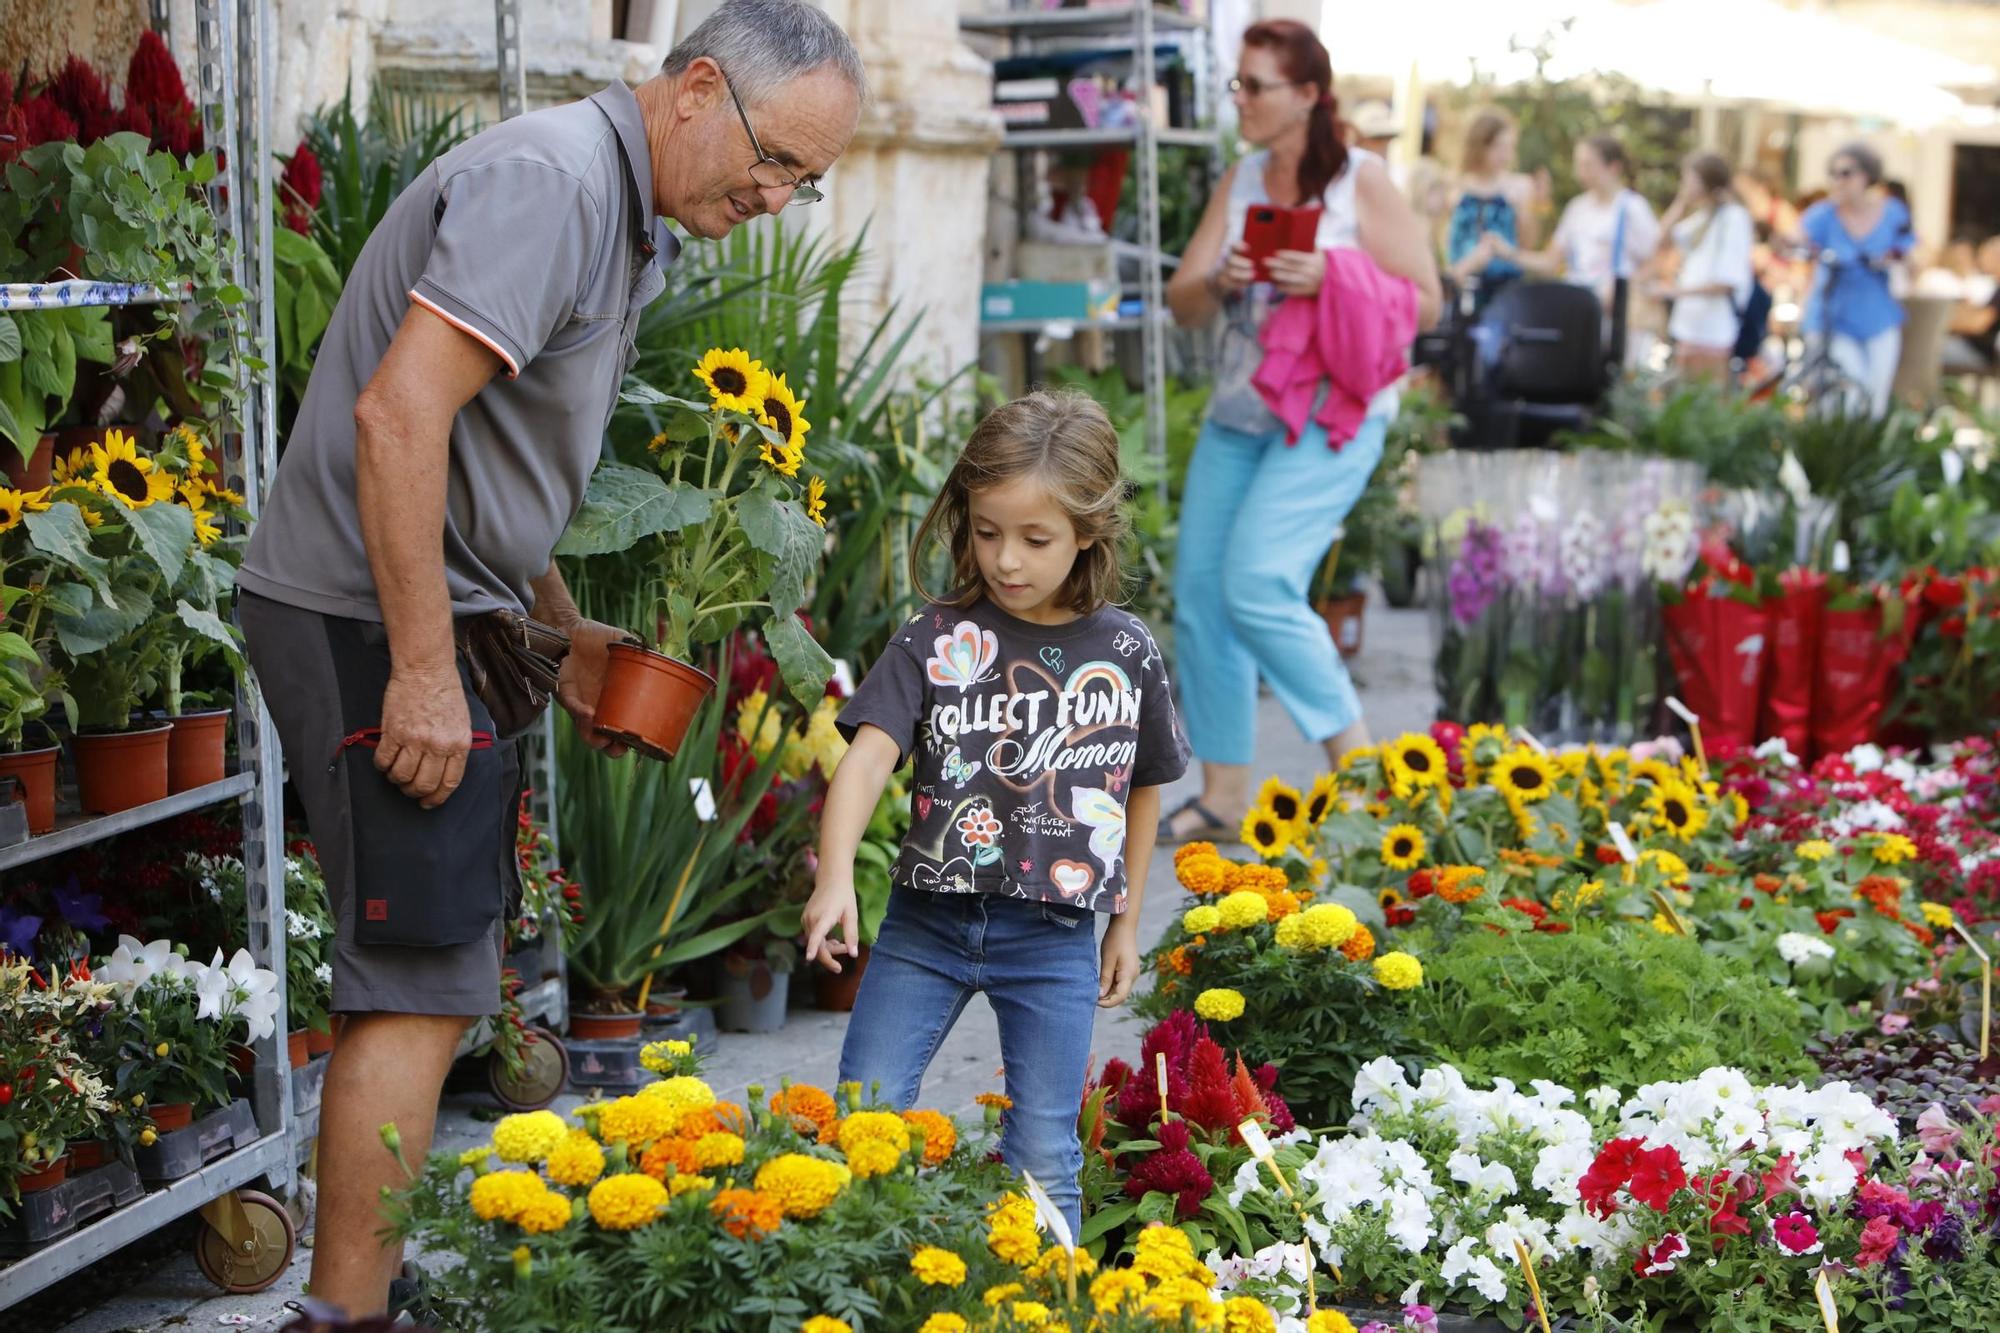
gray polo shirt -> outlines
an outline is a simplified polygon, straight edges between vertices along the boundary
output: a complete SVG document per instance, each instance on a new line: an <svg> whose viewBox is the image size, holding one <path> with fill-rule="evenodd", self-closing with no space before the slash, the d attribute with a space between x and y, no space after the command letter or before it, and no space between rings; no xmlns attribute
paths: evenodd
<svg viewBox="0 0 2000 1333"><path fill-rule="evenodd" d="M525 115L492 127L440 158L399 196L365 246L329 323L296 422L239 575L240 586L269 599L335 616L381 620L356 508L354 406L414 301L489 347L503 362L498 375L458 412L451 431L443 555L454 616L533 604L529 581L547 570L554 546L582 501L623 376L636 358L634 341L642 309L664 288L659 263L677 257L679 242L653 219L651 162L638 103L621 82L586 100Z"/></svg>

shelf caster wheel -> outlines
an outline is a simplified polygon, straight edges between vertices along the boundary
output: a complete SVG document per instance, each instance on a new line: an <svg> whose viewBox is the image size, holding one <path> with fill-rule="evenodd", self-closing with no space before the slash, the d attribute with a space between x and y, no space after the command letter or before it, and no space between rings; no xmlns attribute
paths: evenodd
<svg viewBox="0 0 2000 1333"><path fill-rule="evenodd" d="M194 1255L198 1268L213 1284L230 1293L251 1294L267 1290L288 1269L296 1249L296 1229L283 1203L266 1193L244 1189L222 1196L199 1210L204 1223L195 1237Z"/></svg>
<svg viewBox="0 0 2000 1333"><path fill-rule="evenodd" d="M502 1107L514 1112L539 1110L549 1105L565 1088L569 1073L569 1057L562 1041L545 1027L534 1025L529 1030L537 1039L523 1050L523 1068L518 1077L509 1072L497 1052L487 1058L487 1078L489 1089Z"/></svg>

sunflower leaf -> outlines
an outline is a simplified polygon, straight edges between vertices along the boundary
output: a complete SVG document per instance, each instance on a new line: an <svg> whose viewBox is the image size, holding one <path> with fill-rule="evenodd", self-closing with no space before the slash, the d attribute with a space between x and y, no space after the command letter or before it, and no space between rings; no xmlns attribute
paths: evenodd
<svg viewBox="0 0 2000 1333"><path fill-rule="evenodd" d="M178 504L156 503L126 513L124 517L144 553L153 562L169 585L178 581L194 541L194 520L190 511Z"/></svg>
<svg viewBox="0 0 2000 1333"><path fill-rule="evenodd" d="M822 697L833 670L832 660L794 612L775 616L766 626L764 633L767 644L789 690L802 705L810 708Z"/></svg>
<svg viewBox="0 0 2000 1333"><path fill-rule="evenodd" d="M108 579L109 563L90 549L89 531L80 509L73 503L62 501L52 505L45 511L28 513L24 520L32 544L45 554L66 564L86 579L106 604L116 603Z"/></svg>
<svg viewBox="0 0 2000 1333"><path fill-rule="evenodd" d="M688 485L670 483L652 471L614 462L605 462L594 472L583 503L555 551L564 556L603 555L627 550L645 536L676 531L708 519L718 492Z"/></svg>

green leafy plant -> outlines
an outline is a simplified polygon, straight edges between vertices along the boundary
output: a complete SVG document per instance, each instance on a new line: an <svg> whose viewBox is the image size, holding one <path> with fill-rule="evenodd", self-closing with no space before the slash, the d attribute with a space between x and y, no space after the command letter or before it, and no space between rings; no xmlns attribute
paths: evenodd
<svg viewBox="0 0 2000 1333"><path fill-rule="evenodd" d="M67 411L76 385L79 360L108 364L113 360L111 328L103 310L72 308L0 313L0 435L13 444L24 460L34 453L44 433L52 429Z"/></svg>
<svg viewBox="0 0 2000 1333"><path fill-rule="evenodd" d="M318 344L342 291L342 277L325 251L312 239L287 227L275 227L272 232L274 291L273 315L278 355L276 361L282 396L280 428L286 435L306 389Z"/></svg>

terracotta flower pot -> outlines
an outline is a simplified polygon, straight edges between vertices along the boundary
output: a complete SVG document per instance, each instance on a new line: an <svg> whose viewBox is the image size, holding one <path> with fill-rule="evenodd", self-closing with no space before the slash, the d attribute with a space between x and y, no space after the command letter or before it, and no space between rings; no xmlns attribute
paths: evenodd
<svg viewBox="0 0 2000 1333"><path fill-rule="evenodd" d="M838 975L818 968L815 973L815 1001L817 1009L833 1012L851 1012L854 1007L859 987L869 959L870 945L860 944L858 956L842 960L842 970Z"/></svg>
<svg viewBox="0 0 2000 1333"><path fill-rule="evenodd" d="M148 1113L158 1133L163 1134L186 1128L192 1123L194 1108L192 1103L183 1102L154 1105Z"/></svg>
<svg viewBox="0 0 2000 1333"><path fill-rule="evenodd" d="M109 1144L102 1140L87 1140L70 1145L68 1156L71 1171L78 1174L101 1167L108 1159L110 1154Z"/></svg>
<svg viewBox="0 0 2000 1333"><path fill-rule="evenodd" d="M322 1032L316 1029L307 1029L305 1035L306 1047L309 1055L314 1057L331 1053L335 1046L335 1035L333 1031Z"/></svg>
<svg viewBox="0 0 2000 1333"><path fill-rule="evenodd" d="M66 1156L38 1171L22 1174L16 1178L16 1184L20 1193L24 1194L47 1191L63 1183L67 1176L69 1162Z"/></svg>
<svg viewBox="0 0 2000 1333"><path fill-rule="evenodd" d="M621 643L609 645L607 670L595 717L598 731L654 759L669 759L676 753L697 710L715 687L714 678L694 667L635 645Z"/></svg>
<svg viewBox="0 0 2000 1333"><path fill-rule="evenodd" d="M1343 657L1352 657L1360 653L1363 645L1363 618L1367 601L1365 593L1358 593L1342 598L1322 600L1316 608L1328 625L1336 647Z"/></svg>
<svg viewBox="0 0 2000 1333"><path fill-rule="evenodd" d="M34 450L25 460L12 446L0 451L4 456L4 471L9 488L25 491L35 491L49 485L52 479L52 465L56 440L54 434L43 434Z"/></svg>
<svg viewBox="0 0 2000 1333"><path fill-rule="evenodd" d="M167 757L169 793L178 793L223 780L224 761L230 709L219 709L186 714L171 718Z"/></svg>
<svg viewBox="0 0 2000 1333"><path fill-rule="evenodd" d="M291 1068L295 1070L303 1068L308 1062L309 1056L306 1032L302 1029L287 1033L287 1050Z"/></svg>
<svg viewBox="0 0 2000 1333"><path fill-rule="evenodd" d="M569 1031L570 1038L584 1040L613 1040L633 1038L639 1034L644 1015L638 1012L622 1014L593 1014L571 1013Z"/></svg>
<svg viewBox="0 0 2000 1333"><path fill-rule="evenodd" d="M19 751L0 751L0 774L19 779L31 834L43 834L53 831L55 824L56 766L59 748L52 746L40 749Z"/></svg>
<svg viewBox="0 0 2000 1333"><path fill-rule="evenodd" d="M163 725L119 732L76 735L75 742L80 802L88 814L111 814L164 798L168 795L168 749L171 727Z"/></svg>

